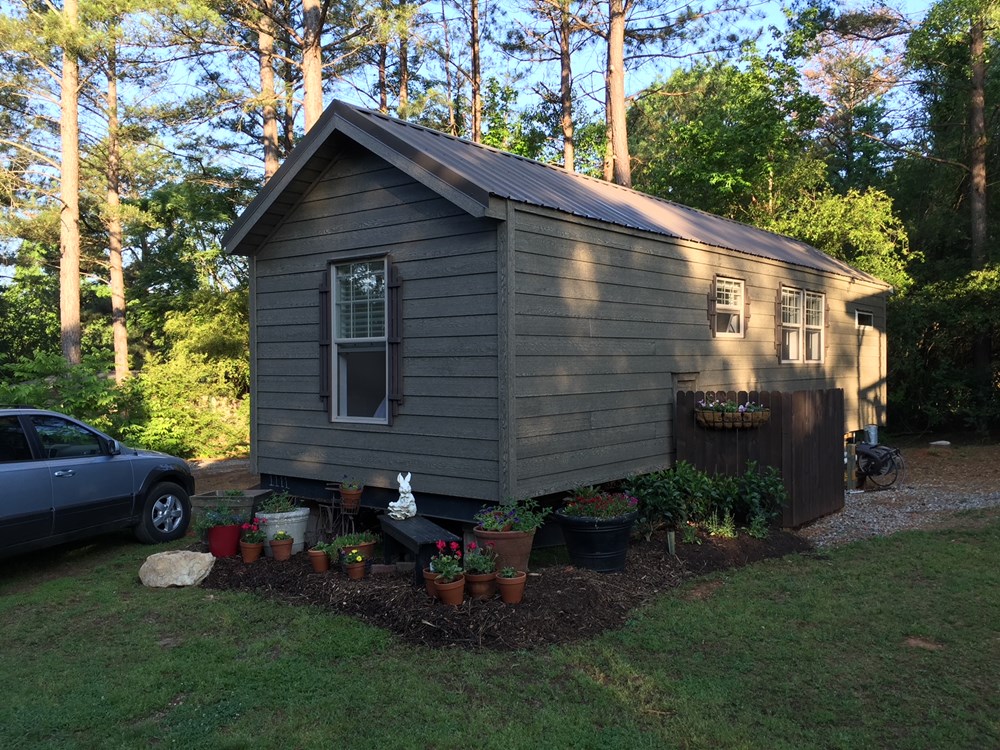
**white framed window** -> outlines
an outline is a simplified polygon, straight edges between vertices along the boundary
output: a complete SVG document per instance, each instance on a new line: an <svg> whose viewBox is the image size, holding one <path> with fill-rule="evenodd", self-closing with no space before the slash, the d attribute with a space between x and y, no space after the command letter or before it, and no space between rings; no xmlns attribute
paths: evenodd
<svg viewBox="0 0 1000 750"><path fill-rule="evenodd" d="M726 277L716 276L714 280L714 287L710 305L710 317L714 337L744 338L747 317L745 284L743 280Z"/></svg>
<svg viewBox="0 0 1000 750"><path fill-rule="evenodd" d="M825 308L825 294L788 287L781 287L779 302L779 341L780 361L785 362L822 362L824 357L826 313Z"/></svg>
<svg viewBox="0 0 1000 750"><path fill-rule="evenodd" d="M856 328L862 329L865 328L874 328L874 315L871 311L855 310L855 318Z"/></svg>
<svg viewBox="0 0 1000 750"><path fill-rule="evenodd" d="M389 420L389 353L387 289L387 259L366 259L331 265L332 313L332 417L337 420L386 424Z"/></svg>

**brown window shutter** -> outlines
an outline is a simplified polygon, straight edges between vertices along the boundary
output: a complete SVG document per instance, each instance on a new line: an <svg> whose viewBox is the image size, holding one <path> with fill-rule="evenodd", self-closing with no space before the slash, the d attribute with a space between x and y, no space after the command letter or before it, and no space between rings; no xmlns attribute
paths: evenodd
<svg viewBox="0 0 1000 750"><path fill-rule="evenodd" d="M777 359L781 362L782 332L782 288L780 284L777 288L775 304L775 351Z"/></svg>
<svg viewBox="0 0 1000 750"><path fill-rule="evenodd" d="M829 349L830 331L831 326L830 317L830 307L825 294L824 296L824 332L823 336L824 348L823 359L826 360Z"/></svg>
<svg viewBox="0 0 1000 750"><path fill-rule="evenodd" d="M717 315L716 305L717 299L716 292L718 275L714 274L712 280L710 289L707 298L707 306L709 325L712 337L716 337Z"/></svg>
<svg viewBox="0 0 1000 750"><path fill-rule="evenodd" d="M332 267L328 265L325 269L319 289L320 314L319 327L319 375L320 385L319 396L328 415L331 415L332 381L332 365L331 358L332 336L332 299L330 281Z"/></svg>
<svg viewBox="0 0 1000 750"><path fill-rule="evenodd" d="M388 271L388 325L387 336L390 373L390 389L389 398L390 408L388 413L390 425L398 412L399 407L403 402L402 343L403 318L402 309L402 280L396 267L390 257L387 261Z"/></svg>
<svg viewBox="0 0 1000 750"><path fill-rule="evenodd" d="M742 337L746 339L751 313L751 303L748 283L744 279L744 284L743 288L744 294L744 315L742 323Z"/></svg>

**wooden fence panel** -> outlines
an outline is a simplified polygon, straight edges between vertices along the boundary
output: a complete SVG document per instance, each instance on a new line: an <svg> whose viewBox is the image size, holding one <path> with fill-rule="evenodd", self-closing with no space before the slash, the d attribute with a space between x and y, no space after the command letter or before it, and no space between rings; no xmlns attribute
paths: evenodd
<svg viewBox="0 0 1000 750"><path fill-rule="evenodd" d="M674 428L677 460L682 460L709 474L740 475L745 473L748 461L755 461L759 467L774 467L781 473L790 501L783 514L782 523L784 527L797 527L841 509L844 503L843 433L844 397L842 389L786 392L775 391L723 392L703 391L677 392ZM738 403L757 402L771 409L771 417L768 423L753 428L723 429L705 428L697 423L695 413L698 401L729 399Z"/></svg>

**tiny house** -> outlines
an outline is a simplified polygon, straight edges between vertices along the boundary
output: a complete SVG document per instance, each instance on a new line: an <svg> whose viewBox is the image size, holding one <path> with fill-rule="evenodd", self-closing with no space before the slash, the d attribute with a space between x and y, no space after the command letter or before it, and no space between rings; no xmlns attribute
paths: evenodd
<svg viewBox="0 0 1000 750"><path fill-rule="evenodd" d="M224 236L225 250L249 257L251 277L252 463L267 485L325 498L325 485L351 475L367 481L366 504L383 505L394 497L397 472L410 472L421 513L467 519L483 504L511 497L539 496L670 466L673 461L674 391L844 389L846 432L884 421L886 388L886 284L798 241L336 101Z"/></svg>

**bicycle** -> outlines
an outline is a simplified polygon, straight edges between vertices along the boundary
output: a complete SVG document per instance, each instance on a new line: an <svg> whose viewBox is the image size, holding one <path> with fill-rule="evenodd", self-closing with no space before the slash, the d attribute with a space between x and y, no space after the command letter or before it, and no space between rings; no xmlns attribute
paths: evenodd
<svg viewBox="0 0 1000 750"><path fill-rule="evenodd" d="M855 445L857 474L860 480L859 487L863 482L863 478L870 479L877 488L884 489L889 487L896 482L899 476L904 472L905 466L903 458L899 449L888 446L861 442Z"/></svg>

